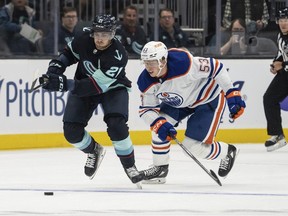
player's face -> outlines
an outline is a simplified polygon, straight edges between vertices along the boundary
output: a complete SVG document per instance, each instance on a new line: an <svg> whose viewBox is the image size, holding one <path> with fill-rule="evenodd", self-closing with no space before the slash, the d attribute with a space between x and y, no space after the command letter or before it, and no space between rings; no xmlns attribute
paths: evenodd
<svg viewBox="0 0 288 216"><path fill-rule="evenodd" d="M112 37L112 32L94 32L93 36L95 45L97 49L102 50L106 48L108 48L106 47L110 44Z"/></svg>
<svg viewBox="0 0 288 216"><path fill-rule="evenodd" d="M288 17L284 18L282 18L277 21L277 22L279 25L281 32L286 35L288 34Z"/></svg>
<svg viewBox="0 0 288 216"><path fill-rule="evenodd" d="M145 66L146 69L151 77L161 77L166 74L167 71L166 60L160 60L159 62L156 60L144 60L143 62Z"/></svg>
<svg viewBox="0 0 288 216"><path fill-rule="evenodd" d="M156 77L156 76L158 73L160 69L159 68L159 62L156 60L144 60L143 62L145 66L146 69L151 77Z"/></svg>

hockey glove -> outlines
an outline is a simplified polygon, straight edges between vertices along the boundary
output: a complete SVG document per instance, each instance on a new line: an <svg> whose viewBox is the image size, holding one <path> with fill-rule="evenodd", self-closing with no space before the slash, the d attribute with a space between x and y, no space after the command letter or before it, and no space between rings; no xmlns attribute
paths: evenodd
<svg viewBox="0 0 288 216"><path fill-rule="evenodd" d="M58 91L62 92L67 91L67 79L65 75L47 74L43 74L39 79L40 84L43 85L43 89L45 89L49 91Z"/></svg>
<svg viewBox="0 0 288 216"><path fill-rule="evenodd" d="M230 88L226 93L226 97L230 113L230 117L233 119L235 119L242 115L246 106L245 102L242 100L240 92L237 88Z"/></svg>
<svg viewBox="0 0 288 216"><path fill-rule="evenodd" d="M164 117L158 117L158 118L154 120L150 126L152 131L154 131L162 141L169 141L175 137L176 137L177 133L177 132L173 126L173 125L168 122L167 121Z"/></svg>
<svg viewBox="0 0 288 216"><path fill-rule="evenodd" d="M61 61L54 59L49 62L49 66L46 74L50 75L51 74L62 75L64 72L66 68L66 67Z"/></svg>

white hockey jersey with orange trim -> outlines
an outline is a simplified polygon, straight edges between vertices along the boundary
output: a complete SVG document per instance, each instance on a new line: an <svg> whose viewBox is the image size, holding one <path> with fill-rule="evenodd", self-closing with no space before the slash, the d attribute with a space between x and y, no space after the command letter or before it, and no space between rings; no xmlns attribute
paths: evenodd
<svg viewBox="0 0 288 216"><path fill-rule="evenodd" d="M225 92L233 86L232 82L225 67L219 60L212 58L196 57L186 51L179 49L170 49L168 52L168 59L167 63L168 71L164 77L158 78L154 78L149 75L146 69L143 70L139 77L137 82L139 90L141 91L141 103L139 112L140 117L144 119L146 123L151 124L159 115L160 103L165 103L173 107L180 108L188 107L189 108L194 108L202 104L208 103L217 97L222 90Z"/></svg>

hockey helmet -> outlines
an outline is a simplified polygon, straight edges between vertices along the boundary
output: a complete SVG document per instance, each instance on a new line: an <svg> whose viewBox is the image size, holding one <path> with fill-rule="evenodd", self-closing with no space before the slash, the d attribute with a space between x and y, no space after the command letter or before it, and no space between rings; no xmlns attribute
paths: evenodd
<svg viewBox="0 0 288 216"><path fill-rule="evenodd" d="M94 19L92 24L92 28L93 32L115 32L116 28L116 20L114 16L107 14L109 15L97 15Z"/></svg>
<svg viewBox="0 0 288 216"><path fill-rule="evenodd" d="M157 61L165 59L167 59L168 54L168 50L164 43L163 43L159 41L150 41L144 46L141 52L141 60L144 61L157 60Z"/></svg>
<svg viewBox="0 0 288 216"><path fill-rule="evenodd" d="M288 18L288 7L286 7L281 9L278 11L276 18L278 19L276 20L278 20L282 18Z"/></svg>

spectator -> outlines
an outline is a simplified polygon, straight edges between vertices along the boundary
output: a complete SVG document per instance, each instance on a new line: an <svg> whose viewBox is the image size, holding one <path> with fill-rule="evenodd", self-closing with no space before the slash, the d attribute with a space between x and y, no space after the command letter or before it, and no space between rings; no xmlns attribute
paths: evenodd
<svg viewBox="0 0 288 216"><path fill-rule="evenodd" d="M232 54L243 54L246 52L247 48L247 46L245 42L245 30L246 28L244 20L240 19L234 19L228 31L228 36L229 34L228 41L227 39L225 43L220 49L220 53L221 55Z"/></svg>
<svg viewBox="0 0 288 216"><path fill-rule="evenodd" d="M75 28L78 22L78 19L77 12L76 8L70 7L65 7L63 8L63 12L61 15L61 25L59 25L58 32L58 52L62 52L65 47L68 43L72 41L77 34L76 28ZM43 40L44 52L47 53L54 53L54 46L51 46L51 44L54 44L54 31L50 31L46 38Z"/></svg>
<svg viewBox="0 0 288 216"><path fill-rule="evenodd" d="M237 50L237 54L242 53L240 52L245 53L246 50L244 37L245 33L245 27L246 29L245 23L243 19L237 19L233 20L230 27L221 33L221 44L220 51L216 49L216 35L214 34L209 43L207 46L207 52L213 54L219 54L223 55L230 54L232 53L232 46L233 48L233 52L235 55L236 53L236 48ZM240 48L240 43L241 45L242 51Z"/></svg>
<svg viewBox="0 0 288 216"><path fill-rule="evenodd" d="M1 28L4 33L2 37L6 42L10 50L14 54L26 54L32 53L36 51L36 45L21 35L20 33L25 23L33 27L33 22L35 14L35 10L27 5L27 0L10 0L12 1L1 8L0 13L0 24Z"/></svg>
<svg viewBox="0 0 288 216"><path fill-rule="evenodd" d="M255 35L247 35L247 29L245 23L243 19L239 18L232 21L232 23L229 29L222 32L221 35L221 44L220 53L221 55L238 54L260 54L275 55L277 51L277 47L275 43L269 38L259 37ZM216 50L215 42L216 38L215 39L215 35L211 40L208 45L208 53L218 54L220 52Z"/></svg>
<svg viewBox="0 0 288 216"><path fill-rule="evenodd" d="M267 26L269 18L268 8L265 0L227 0L225 7L224 16L222 22L223 27L226 29L231 25L232 20L236 20L234 19L239 18L244 19L247 27L247 33L250 34L254 34L258 31L262 30L263 29Z"/></svg>
<svg viewBox="0 0 288 216"><path fill-rule="evenodd" d="M128 6L124 9L123 19L123 22L117 27L116 32L116 36L121 42L124 46L128 53L129 54L135 54L140 55L141 51L143 47L147 42L146 34L145 33L143 29L139 24L138 19L138 11L136 7L132 5Z"/></svg>
<svg viewBox="0 0 288 216"><path fill-rule="evenodd" d="M185 48L189 47L189 43L188 38L184 31L175 23L174 14L174 13L171 9L167 8L159 10L159 25L160 23L159 30L159 41L163 42L169 50L169 48ZM150 34L150 40L154 40L152 38L154 34Z"/></svg>

